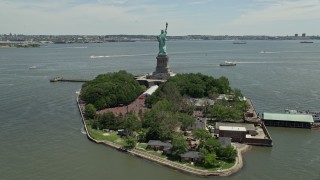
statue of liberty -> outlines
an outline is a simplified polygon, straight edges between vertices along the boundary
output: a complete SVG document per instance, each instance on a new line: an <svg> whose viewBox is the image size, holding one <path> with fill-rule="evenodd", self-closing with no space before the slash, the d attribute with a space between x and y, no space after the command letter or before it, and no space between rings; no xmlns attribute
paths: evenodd
<svg viewBox="0 0 320 180"><path fill-rule="evenodd" d="M167 38L166 37L168 24L166 21L166 26L165 30L161 30L161 33L158 37L157 35L157 39L159 43L159 51L158 55L165 55L167 54L166 49L166 42Z"/></svg>

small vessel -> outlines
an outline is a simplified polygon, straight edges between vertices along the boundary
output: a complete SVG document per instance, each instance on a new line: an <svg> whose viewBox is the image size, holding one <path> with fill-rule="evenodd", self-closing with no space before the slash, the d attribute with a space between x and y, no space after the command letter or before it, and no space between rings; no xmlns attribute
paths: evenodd
<svg viewBox="0 0 320 180"><path fill-rule="evenodd" d="M29 69L36 69L38 67L36 66L30 66Z"/></svg>
<svg viewBox="0 0 320 180"><path fill-rule="evenodd" d="M246 41L234 41L233 44L246 44Z"/></svg>
<svg viewBox="0 0 320 180"><path fill-rule="evenodd" d="M223 62L225 63L220 63L220 66L236 66L236 63L235 62L227 61Z"/></svg>
<svg viewBox="0 0 320 180"><path fill-rule="evenodd" d="M308 114L312 115L314 122L320 122L320 112L303 111L293 110L287 109L283 110L286 112L284 113L291 114Z"/></svg>
<svg viewBox="0 0 320 180"><path fill-rule="evenodd" d="M320 113L314 113L316 114L312 114L313 118L315 122L320 122Z"/></svg>

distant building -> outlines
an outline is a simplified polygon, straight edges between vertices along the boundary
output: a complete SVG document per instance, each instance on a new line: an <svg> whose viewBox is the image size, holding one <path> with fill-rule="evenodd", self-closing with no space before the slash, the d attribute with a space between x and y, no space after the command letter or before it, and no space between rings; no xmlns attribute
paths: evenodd
<svg viewBox="0 0 320 180"><path fill-rule="evenodd" d="M306 37L306 33L302 33L302 37Z"/></svg>
<svg viewBox="0 0 320 180"><path fill-rule="evenodd" d="M293 36L298 37L298 34L297 33Z"/></svg>

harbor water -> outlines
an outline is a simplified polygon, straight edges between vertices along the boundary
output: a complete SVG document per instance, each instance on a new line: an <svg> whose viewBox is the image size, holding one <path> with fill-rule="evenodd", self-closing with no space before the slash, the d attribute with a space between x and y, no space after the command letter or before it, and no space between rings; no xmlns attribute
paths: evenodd
<svg viewBox="0 0 320 180"><path fill-rule="evenodd" d="M205 178L190 175L117 151L106 146L96 144L88 140L85 135L81 132L82 124L76 103L76 93L80 88L82 83L59 82L53 83L48 82L50 78L61 76L67 79L92 79L99 74L124 70L136 75L150 73L155 70L158 47L157 42L128 42L118 43L84 44L46 45L39 48L16 48L0 49L0 162L0 180L23 179L126 179L134 180L149 179L155 180L159 179L191 180ZM217 77L224 76L229 79L232 87L240 89L244 95L252 99L257 112L283 112L285 108L301 110L320 111L320 41L310 44L302 44L297 41L247 41L247 44L234 44L230 41L167 41L167 49L170 58L169 62L171 70L177 73L201 73ZM320 179L320 131L305 129L295 129L268 127L269 131L273 139L273 147L253 147L251 151L244 154L244 166L242 170L230 177L210 177L205 179L302 179L307 180ZM220 68L219 64L226 61L237 62L236 66Z"/></svg>

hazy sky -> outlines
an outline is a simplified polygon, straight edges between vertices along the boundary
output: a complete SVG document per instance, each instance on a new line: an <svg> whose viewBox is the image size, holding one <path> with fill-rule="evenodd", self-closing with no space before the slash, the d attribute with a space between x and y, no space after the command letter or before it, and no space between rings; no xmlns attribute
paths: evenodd
<svg viewBox="0 0 320 180"><path fill-rule="evenodd" d="M295 33L307 33L307 35L319 35L320 25L320 0L160 0L60 0L0 0L0 34L8 33L19 34L51 34L55 35L66 34L102 35L109 34L140 34L155 35L160 33L160 29L164 29L166 20L169 24L168 31L168 35L188 35L192 34L213 35L292 35Z"/></svg>

